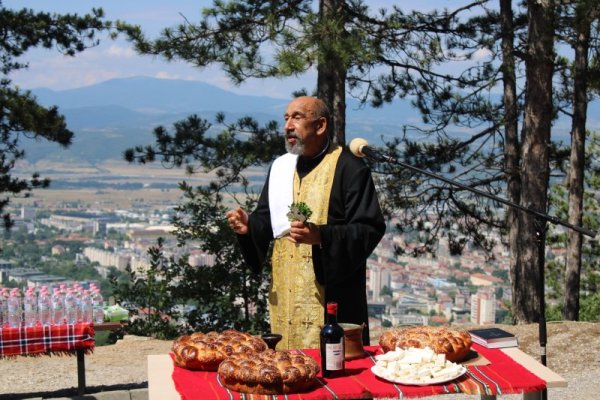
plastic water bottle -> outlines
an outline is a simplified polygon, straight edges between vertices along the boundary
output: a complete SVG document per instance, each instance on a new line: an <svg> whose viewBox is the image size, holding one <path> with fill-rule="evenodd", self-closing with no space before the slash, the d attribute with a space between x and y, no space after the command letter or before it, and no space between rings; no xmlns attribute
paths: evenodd
<svg viewBox="0 0 600 400"><path fill-rule="evenodd" d="M12 288L10 292L9 299L11 295L12 296L16 297L17 309L15 313L15 318L19 320L19 322L17 326L21 326L23 321L23 302L21 296L21 292L19 288ZM9 323L10 321L10 308L9 310Z"/></svg>
<svg viewBox="0 0 600 400"><path fill-rule="evenodd" d="M3 310L5 302L4 297L2 294L1 290L0 293L0 329L4 327L4 315Z"/></svg>
<svg viewBox="0 0 600 400"><path fill-rule="evenodd" d="M23 301L23 311L24 309L23 319L25 327L30 327L35 326L37 317L37 300L35 294L32 289L28 289L25 293Z"/></svg>
<svg viewBox="0 0 600 400"><path fill-rule="evenodd" d="M94 300L95 292L100 288L97 288L96 284L92 282L92 283L89 284L89 291L90 295Z"/></svg>
<svg viewBox="0 0 600 400"><path fill-rule="evenodd" d="M2 290L0 290L0 327L7 326L8 326L8 304L9 292L8 288L2 288Z"/></svg>
<svg viewBox="0 0 600 400"><path fill-rule="evenodd" d="M51 299L52 307L52 325L61 325L65 323L64 321L65 317L64 310L64 299L60 290L61 289L54 289Z"/></svg>
<svg viewBox="0 0 600 400"><path fill-rule="evenodd" d="M38 318L39 322L42 326L46 326L51 325L52 321L52 300L50 295L46 287L43 287L40 292L38 298Z"/></svg>
<svg viewBox="0 0 600 400"><path fill-rule="evenodd" d="M81 322L86 323L93 323L93 306L92 299L89 292L87 290L83 290L82 294L80 298L80 318Z"/></svg>
<svg viewBox="0 0 600 400"><path fill-rule="evenodd" d="M80 322L81 318L80 299L80 294L79 287L77 283L75 283L69 288L71 289L67 289L67 294L68 294L70 290L74 297L73 305L74 309L73 316L71 319L76 321L72 323L76 323ZM65 295L65 309L66 311L67 303L67 295ZM64 312L67 313L67 311Z"/></svg>
<svg viewBox="0 0 600 400"><path fill-rule="evenodd" d="M67 324L76 324L78 321L78 300L76 294L70 287L66 293L64 301L65 309L65 318Z"/></svg>
<svg viewBox="0 0 600 400"><path fill-rule="evenodd" d="M104 305L103 298L99 289L95 287L92 293L93 311L93 320L95 324L100 324L104 322Z"/></svg>
<svg viewBox="0 0 600 400"><path fill-rule="evenodd" d="M22 322L21 309L21 305L20 298L17 293L13 291L10 295L7 302L8 308L8 326L13 328L20 327Z"/></svg>

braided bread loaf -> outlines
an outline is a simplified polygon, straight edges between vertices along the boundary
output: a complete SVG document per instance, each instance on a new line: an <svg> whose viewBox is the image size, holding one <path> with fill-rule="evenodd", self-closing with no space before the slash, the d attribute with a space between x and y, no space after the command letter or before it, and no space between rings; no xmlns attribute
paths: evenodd
<svg viewBox="0 0 600 400"><path fill-rule="evenodd" d="M260 352L267 349L266 343L261 339L252 335L234 330L226 330L221 333L211 332L205 334L199 332L179 337L173 342L172 349L175 364L180 367L192 370L216 371L219 365L223 360L232 355L241 353L243 354Z"/></svg>
<svg viewBox="0 0 600 400"><path fill-rule="evenodd" d="M320 369L316 361L308 356L287 351L280 351L270 349L253 355L245 353L234 354L221 363L218 369L218 373L222 384L228 389L240 392L255 394L265 394L269 395L295 393L309 389L316 381L316 377Z"/></svg>
<svg viewBox="0 0 600 400"><path fill-rule="evenodd" d="M418 326L409 328L393 329L386 331L380 336L379 343L384 352L395 350L397 347L405 349L410 347L421 348L429 347L436 353L446 355L446 359L453 362L458 362L465 358L469 352L471 347L471 338L468 332L464 331L458 331L442 327Z"/></svg>

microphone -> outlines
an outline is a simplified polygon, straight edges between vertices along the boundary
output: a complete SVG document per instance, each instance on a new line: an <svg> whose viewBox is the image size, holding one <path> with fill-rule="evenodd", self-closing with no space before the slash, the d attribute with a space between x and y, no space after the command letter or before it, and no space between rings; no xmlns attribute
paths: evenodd
<svg viewBox="0 0 600 400"><path fill-rule="evenodd" d="M367 146L368 148L368 143L365 139L361 138L355 138L350 142L349 147L350 150L355 156L363 158L365 155L363 152L363 148Z"/></svg>
<svg viewBox="0 0 600 400"><path fill-rule="evenodd" d="M366 156L371 159L378 161L396 161L389 157L381 154L375 150L368 146L367 140L360 138L355 138L350 142L349 147L350 151L356 156L362 158Z"/></svg>

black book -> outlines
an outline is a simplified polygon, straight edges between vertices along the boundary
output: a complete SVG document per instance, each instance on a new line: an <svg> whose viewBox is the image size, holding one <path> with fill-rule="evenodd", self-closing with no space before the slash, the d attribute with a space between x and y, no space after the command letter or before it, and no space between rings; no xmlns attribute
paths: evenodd
<svg viewBox="0 0 600 400"><path fill-rule="evenodd" d="M488 328L468 330L473 342L477 343L485 347L492 348L514 347L518 346L518 340L516 336L511 333L499 328L493 327Z"/></svg>

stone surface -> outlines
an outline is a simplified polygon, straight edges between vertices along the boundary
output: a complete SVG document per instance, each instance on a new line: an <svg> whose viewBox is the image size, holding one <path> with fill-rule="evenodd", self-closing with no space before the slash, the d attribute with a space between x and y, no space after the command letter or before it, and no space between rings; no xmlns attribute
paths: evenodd
<svg viewBox="0 0 600 400"><path fill-rule="evenodd" d="M148 389L134 389L130 391L130 400L148 400L149 396L148 395Z"/></svg>

